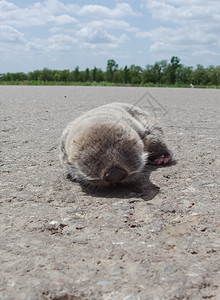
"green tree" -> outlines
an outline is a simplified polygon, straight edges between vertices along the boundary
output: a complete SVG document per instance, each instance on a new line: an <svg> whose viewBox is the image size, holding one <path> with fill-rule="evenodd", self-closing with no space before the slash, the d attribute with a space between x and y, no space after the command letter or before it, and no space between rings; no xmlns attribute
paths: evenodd
<svg viewBox="0 0 220 300"><path fill-rule="evenodd" d="M169 63L167 70L167 75L168 83L173 84L177 83L176 82L176 80L177 70L180 65L180 60L177 56L173 56L170 61L170 65Z"/></svg>
<svg viewBox="0 0 220 300"><path fill-rule="evenodd" d="M192 80L193 78L193 84L200 85L206 85L208 82L208 78L206 70L202 65L198 64L196 69L193 73Z"/></svg>
<svg viewBox="0 0 220 300"><path fill-rule="evenodd" d="M116 83L123 83L123 71L121 68L120 70L116 70L114 73L113 78L113 82Z"/></svg>
<svg viewBox="0 0 220 300"><path fill-rule="evenodd" d="M182 65L180 65L177 70L176 73L176 82L178 83L187 84L191 84L193 80L193 68L191 67L186 67Z"/></svg>
<svg viewBox="0 0 220 300"><path fill-rule="evenodd" d="M135 66L134 64L130 66L130 82L134 84L138 84L141 83L142 77L142 71L143 71L141 67L139 66Z"/></svg>
<svg viewBox="0 0 220 300"><path fill-rule="evenodd" d="M51 70L47 68L44 68L41 72L41 77L42 81L48 82L49 81L53 81L54 79L54 77L55 71Z"/></svg>
<svg viewBox="0 0 220 300"><path fill-rule="evenodd" d="M99 67L96 71L96 81L99 82L104 81L104 73Z"/></svg>
<svg viewBox="0 0 220 300"><path fill-rule="evenodd" d="M220 81L220 66L214 67L216 66L211 65L206 68L201 65L197 65L195 69L180 64L180 59L176 56L172 56L169 63L165 60L158 61L153 65L147 65L143 70L140 66L132 65L128 68L127 65L123 68L118 69L118 64L112 59L108 60L106 71L104 71L95 67L91 70L88 68L80 72L78 65L73 71L67 70L52 70L45 68L42 70L36 70L27 74L21 72L0 74L0 81L17 81L17 82L26 80L33 81L39 81L50 82L54 81L59 82L79 82L92 81L101 82L105 80L111 82L128 84L126 83L141 84L139 83L169 84L188 84L192 83L199 86L214 85L219 87Z"/></svg>
<svg viewBox="0 0 220 300"><path fill-rule="evenodd" d="M207 68L206 69L208 84L211 85L217 85L215 86L219 85L220 70L220 66L215 67L211 65Z"/></svg>
<svg viewBox="0 0 220 300"><path fill-rule="evenodd" d="M112 82L113 82L114 73L118 68L118 64L116 64L115 60L112 59L107 61L106 76L107 81Z"/></svg>
<svg viewBox="0 0 220 300"><path fill-rule="evenodd" d="M167 65L167 61L166 60L162 60L157 62L151 67L151 82L156 83L164 83L166 80Z"/></svg>
<svg viewBox="0 0 220 300"><path fill-rule="evenodd" d="M85 72L84 73L84 80L85 82L90 81L90 72L89 68L86 68Z"/></svg>
<svg viewBox="0 0 220 300"><path fill-rule="evenodd" d="M142 83L148 83L153 82L152 79L152 65L149 64L147 65L146 66L142 73Z"/></svg>
<svg viewBox="0 0 220 300"><path fill-rule="evenodd" d="M130 77L129 79L130 75L130 69L126 66L128 65L126 65L123 70L123 83L125 83L126 84L130 82Z"/></svg>
<svg viewBox="0 0 220 300"><path fill-rule="evenodd" d="M7 73L3 75L2 78L3 81L13 81L13 77L12 73Z"/></svg>
<svg viewBox="0 0 220 300"><path fill-rule="evenodd" d="M75 68L73 72L73 81L75 82L79 82L80 80L79 79L80 75L79 68L78 66L76 67Z"/></svg>
<svg viewBox="0 0 220 300"><path fill-rule="evenodd" d="M59 81L68 82L69 80L70 74L70 70L62 70L64 71L59 71Z"/></svg>
<svg viewBox="0 0 220 300"><path fill-rule="evenodd" d="M34 70L36 71L30 72L28 74L28 80L33 81L41 81L42 79L42 74L41 76L42 71L38 70Z"/></svg>
<svg viewBox="0 0 220 300"><path fill-rule="evenodd" d="M97 70L96 65L92 70L92 81L95 82L96 82L97 78Z"/></svg>

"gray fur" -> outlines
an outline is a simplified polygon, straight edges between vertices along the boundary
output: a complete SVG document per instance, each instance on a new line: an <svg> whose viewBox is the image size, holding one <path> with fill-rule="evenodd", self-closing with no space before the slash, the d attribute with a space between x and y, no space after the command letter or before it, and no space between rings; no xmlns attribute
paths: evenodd
<svg viewBox="0 0 220 300"><path fill-rule="evenodd" d="M163 140L163 131L154 118L144 111L137 107L123 103L112 103L91 110L85 113L70 123L63 132L61 143L61 153L60 157L61 161L67 168L69 174L72 179L77 181L94 185L108 185L103 178L107 171L113 167L118 167L126 171L128 175L121 183L130 182L135 180L143 169L145 164L151 159L159 157L168 152L166 145Z"/></svg>

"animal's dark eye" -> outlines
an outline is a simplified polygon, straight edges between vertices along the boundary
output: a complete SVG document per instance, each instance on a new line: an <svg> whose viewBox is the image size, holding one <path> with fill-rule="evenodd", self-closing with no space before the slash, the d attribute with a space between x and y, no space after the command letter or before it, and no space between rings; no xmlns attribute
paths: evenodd
<svg viewBox="0 0 220 300"><path fill-rule="evenodd" d="M145 139L148 134L149 136L150 132L149 130L145 130L145 131L141 133L140 137L142 138L140 139Z"/></svg>

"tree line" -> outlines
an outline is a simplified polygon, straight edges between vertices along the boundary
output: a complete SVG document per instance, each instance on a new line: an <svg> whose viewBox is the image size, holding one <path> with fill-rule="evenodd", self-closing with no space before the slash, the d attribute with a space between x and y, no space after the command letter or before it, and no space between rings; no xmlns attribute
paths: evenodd
<svg viewBox="0 0 220 300"><path fill-rule="evenodd" d="M180 63L180 58L173 56L170 60L171 61L163 60L156 62L152 65L148 64L145 68L132 64L129 68L127 65L123 68L119 68L118 64L112 59L108 60L105 72L99 68L94 67L93 69L86 68L85 70L81 71L77 65L73 71L67 70L53 70L46 68L27 73L20 72L16 73L12 73L0 74L0 82L18 82L61 83L99 83L104 82L116 84L144 85L144 84L167 85L185 85L208 86L219 86L220 80L220 66L210 66L206 68L198 64L196 68L185 66Z"/></svg>

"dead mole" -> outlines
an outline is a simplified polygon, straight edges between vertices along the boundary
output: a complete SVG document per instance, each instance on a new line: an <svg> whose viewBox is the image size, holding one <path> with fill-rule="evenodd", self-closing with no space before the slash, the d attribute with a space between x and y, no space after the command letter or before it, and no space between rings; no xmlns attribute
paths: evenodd
<svg viewBox="0 0 220 300"><path fill-rule="evenodd" d="M112 103L91 110L85 113L71 122L63 132L61 140L61 153L60 157L61 161L67 168L69 178L75 181L95 186L108 186L126 183L135 182L143 169L146 163L150 162L159 165L165 165L170 163L172 159L171 153L168 149L164 140L163 130L157 122L155 118L146 112L139 108L125 103Z"/></svg>

